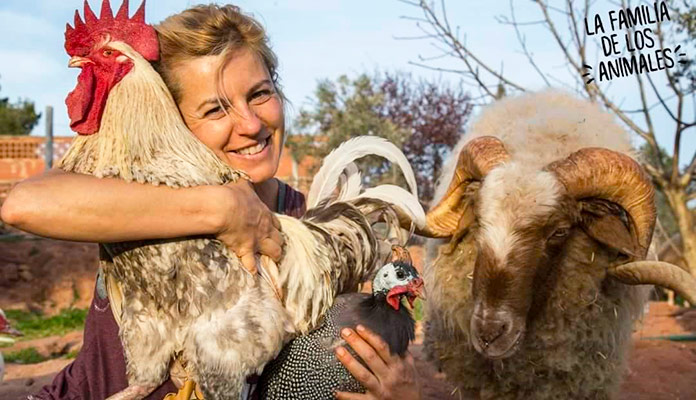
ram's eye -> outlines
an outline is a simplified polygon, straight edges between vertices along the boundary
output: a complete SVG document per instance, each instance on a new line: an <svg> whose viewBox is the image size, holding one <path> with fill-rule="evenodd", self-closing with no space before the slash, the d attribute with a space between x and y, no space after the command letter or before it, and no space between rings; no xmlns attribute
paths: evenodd
<svg viewBox="0 0 696 400"><path fill-rule="evenodd" d="M554 238L561 238L566 237L569 233L570 229L568 228L559 228L555 230L551 237Z"/></svg>

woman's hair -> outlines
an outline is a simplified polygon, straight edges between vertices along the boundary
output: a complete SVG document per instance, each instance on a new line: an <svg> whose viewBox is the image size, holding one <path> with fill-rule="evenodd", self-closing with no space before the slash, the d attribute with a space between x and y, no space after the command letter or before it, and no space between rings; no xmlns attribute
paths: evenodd
<svg viewBox="0 0 696 400"><path fill-rule="evenodd" d="M268 38L264 29L260 23L250 16L243 14L237 6L209 4L196 6L169 17L155 27L157 31L160 45L160 60L154 65L169 88L175 100L180 102L181 88L174 72L177 65L193 58L212 55L223 55L223 61L218 72L218 77L221 77L223 68L232 57L235 50L245 48L251 50L261 57L281 98L285 99L279 85L277 72L278 62L275 54L270 47Z"/></svg>

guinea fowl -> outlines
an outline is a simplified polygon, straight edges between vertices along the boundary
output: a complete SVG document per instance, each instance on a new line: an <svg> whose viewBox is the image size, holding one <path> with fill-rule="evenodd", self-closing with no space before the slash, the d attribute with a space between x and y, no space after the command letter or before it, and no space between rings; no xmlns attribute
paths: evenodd
<svg viewBox="0 0 696 400"><path fill-rule="evenodd" d="M0 335L20 336L21 334L20 332L10 326L9 322L6 318L4 313L0 308ZM3 357L1 352L0 354L0 384L3 380L5 370ZM4 338L0 337L0 343L5 342ZM8 343L12 343L14 341L11 339L9 339Z"/></svg>
<svg viewBox="0 0 696 400"><path fill-rule="evenodd" d="M402 299L406 299L413 309L413 301L422 294L423 282L415 268L409 263L401 261L394 261L381 267L372 281L372 293L349 293L338 296L333 306L327 313L321 326L307 335L295 339L285 346L277 358L267 365L259 381L258 389L261 399L333 399L336 391L365 392L364 388L335 357L333 349L343 343L339 333L345 328L355 328L359 323L379 335L389 346L391 353L403 356L415 334L415 323L410 311L405 307L401 307Z"/></svg>

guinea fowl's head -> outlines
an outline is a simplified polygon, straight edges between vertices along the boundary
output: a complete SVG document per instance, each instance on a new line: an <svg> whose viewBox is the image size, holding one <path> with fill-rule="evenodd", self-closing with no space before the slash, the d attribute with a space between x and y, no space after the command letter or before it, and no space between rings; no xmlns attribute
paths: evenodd
<svg viewBox="0 0 696 400"><path fill-rule="evenodd" d="M65 49L70 56L69 67L82 68L76 88L68 95L66 102L70 119L70 127L80 135L90 135L95 133L100 129L101 118L110 92L131 70L134 64L131 56L124 54L122 44L126 44L148 61L156 61L159 56L159 47L156 32L153 27L146 24L144 14L145 0L131 19L128 15L129 11L128 0L124 1L114 18L109 0L103 0L100 17L96 17L85 0L84 7L84 22L80 17L79 12L75 11L74 26L67 25L65 36Z"/></svg>
<svg viewBox="0 0 696 400"><path fill-rule="evenodd" d="M395 310L399 310L402 298L405 298L413 308L416 297L423 297L423 281L414 267L409 263L399 261L395 261L385 265L378 271L373 280L372 285L373 296L380 298L384 297L385 301Z"/></svg>
<svg viewBox="0 0 696 400"><path fill-rule="evenodd" d="M20 336L23 334L17 330L11 327L3 311L0 308L0 334L4 334L14 336Z"/></svg>

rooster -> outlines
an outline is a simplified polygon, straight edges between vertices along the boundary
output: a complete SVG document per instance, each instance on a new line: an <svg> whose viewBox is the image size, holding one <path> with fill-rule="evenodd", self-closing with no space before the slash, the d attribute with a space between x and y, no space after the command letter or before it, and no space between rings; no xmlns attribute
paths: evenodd
<svg viewBox="0 0 696 400"><path fill-rule="evenodd" d="M413 184L410 193L398 187L373 188L362 192L352 159L367 154L380 154L399 164L410 183L416 182L407 160L396 147L376 138L368 138L345 145L340 154L335 153L320 171L313 195L315 209L303 220L278 215L286 242L280 265L263 256L259 270L263 278L244 270L239 259L212 236L102 244L105 260L102 264L110 292L117 291L123 298L122 307L115 312L126 357L129 386L112 399L138 399L146 396L166 379L170 363L176 356L184 359L188 375L198 383L206 399L237 399L246 376L260 371L293 336L306 333L316 327L338 293L356 290L360 281L387 259L392 240L403 240L398 224L413 221L421 227L426 222ZM158 44L155 30L145 23L144 2L131 18L126 0L114 16L108 0L104 0L99 18L85 1L84 22L76 11L74 26L67 25L65 47L70 57L69 66L82 68L76 89L66 98L72 129L79 134L59 165L62 170L149 184L177 187L219 185L245 178L243 173L230 168L188 130L167 87L149 62L158 58ZM378 221L386 221L392 237L378 239L371 226ZM335 197L336 182L345 182Z"/></svg>

